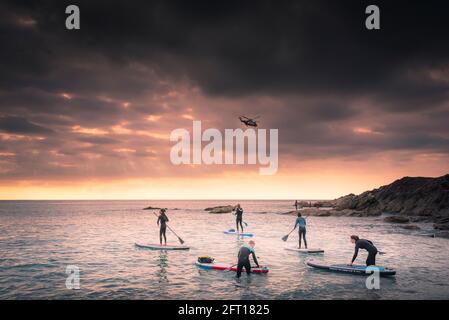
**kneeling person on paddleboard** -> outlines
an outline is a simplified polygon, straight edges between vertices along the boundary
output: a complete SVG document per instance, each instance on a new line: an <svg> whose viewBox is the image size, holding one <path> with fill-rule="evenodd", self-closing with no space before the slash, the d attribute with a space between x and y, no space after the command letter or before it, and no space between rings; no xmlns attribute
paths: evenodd
<svg viewBox="0 0 449 320"><path fill-rule="evenodd" d="M353 234L350 238L352 243L355 244L355 251L352 260L349 264L349 266L352 266L358 255L359 249L364 249L368 251L368 256L366 261L366 265L368 266L372 266L376 265L376 256L378 252L377 248L374 245L372 241L364 239L360 239L358 236L354 235Z"/></svg>
<svg viewBox="0 0 449 320"><path fill-rule="evenodd" d="M249 276L251 272L251 266L249 258L250 255L252 255L254 261L258 269L259 265L256 256L254 248L255 246L255 242L251 240L247 244L243 245L239 251L238 255L237 274L237 278L240 278L242 271L243 267L245 267L246 272Z"/></svg>
<svg viewBox="0 0 449 320"><path fill-rule="evenodd" d="M160 226L160 244L162 245L163 240L162 240L164 237L165 245L167 244L166 233L166 228L167 228L166 224L169 220L166 214L166 209L161 209L160 212L157 222L157 225Z"/></svg>

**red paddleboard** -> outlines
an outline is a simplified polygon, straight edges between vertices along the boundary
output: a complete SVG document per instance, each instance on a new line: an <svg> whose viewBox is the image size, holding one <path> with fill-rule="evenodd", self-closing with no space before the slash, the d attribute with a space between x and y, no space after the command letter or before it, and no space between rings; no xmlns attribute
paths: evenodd
<svg viewBox="0 0 449 320"><path fill-rule="evenodd" d="M232 264L224 263L201 263L197 262L196 265L201 268L203 269L210 270L231 271L236 272L237 270L237 266L233 266ZM251 273L260 273L258 274L264 273L268 273L269 269L267 267L263 267L259 268L255 267L251 269Z"/></svg>

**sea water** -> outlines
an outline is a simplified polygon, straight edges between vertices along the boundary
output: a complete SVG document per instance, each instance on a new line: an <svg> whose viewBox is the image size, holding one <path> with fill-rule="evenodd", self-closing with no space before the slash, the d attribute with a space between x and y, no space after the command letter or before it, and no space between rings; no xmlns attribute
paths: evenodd
<svg viewBox="0 0 449 320"><path fill-rule="evenodd" d="M307 235L309 247L325 249L325 255L309 256L285 250L285 246L295 246L298 239L297 232L292 233L286 244L280 239L293 228L295 216L279 214L292 210L293 201L239 201L245 211L244 220L248 225L247 232L255 233L256 249L260 264L271 268L267 275L243 276L237 283L234 273L198 269L195 265L196 257L207 255L214 257L216 261L234 264L240 246L247 240L224 234L225 229L235 228L235 217L231 214L209 214L203 208L218 205L236 204L238 201L0 201L0 299L449 299L449 240L423 236L432 231L432 224L419 224L421 231L404 230L398 225L384 223L382 217L365 218L345 217L309 217ZM396 269L398 274L392 278L381 278L380 290L367 290L364 276L331 273L310 268L304 263L309 259L332 263L348 263L352 257L353 246L348 239L352 233L371 240L386 254L378 256L378 264ZM135 242L158 243L156 218L151 211L142 210L146 206L168 207L169 226L191 247L190 251L153 251L136 248ZM67 266L76 266L79 271L79 290L73 290L66 286ZM167 230L169 244L178 244L178 239ZM366 253L361 251L357 261L363 264Z"/></svg>

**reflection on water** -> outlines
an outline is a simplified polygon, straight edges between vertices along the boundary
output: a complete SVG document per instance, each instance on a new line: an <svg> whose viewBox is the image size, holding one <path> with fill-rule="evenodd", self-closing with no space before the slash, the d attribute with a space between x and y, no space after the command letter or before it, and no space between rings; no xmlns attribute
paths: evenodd
<svg viewBox="0 0 449 320"><path fill-rule="evenodd" d="M159 265L159 269L156 273L159 283L168 283L167 271L168 263L168 256L166 251L159 251L158 259L157 260L157 264Z"/></svg>
<svg viewBox="0 0 449 320"><path fill-rule="evenodd" d="M260 264L270 267L270 274L247 277L244 272L240 280L235 280L235 273L198 269L194 264L198 256L211 255L219 262L235 264L238 250L248 238L240 238L234 235L225 235L223 231L234 227L234 218L231 214L215 215L207 213L202 209L211 206L233 203L220 201L161 201L157 202L135 201L84 201L22 202L0 201L0 299L7 299L226 299L449 299L448 240L421 236L431 225L421 224L422 231L403 230L399 226L383 223L382 218L308 217L308 247L320 247L326 250L325 254L312 256L319 261L346 263L352 258L353 248L348 239L349 234L356 234L372 240L386 254L378 257L378 264L395 268L399 272L395 278L382 279L380 291L366 290L364 277L332 273L311 269L305 265L308 256L285 250L285 246L295 246L299 237L294 231L286 244L280 239L292 229L295 217L275 214L291 210L292 203L284 201L240 201L245 211L246 231L255 234L256 250ZM155 251L136 248L134 242L158 242L158 229L152 212L140 210L149 205L181 209L168 211L171 227L191 246L191 251ZM68 290L65 286L67 265L76 265L81 269L80 290ZM177 238L168 231L168 243L177 244ZM358 260L363 263L367 256L362 251Z"/></svg>

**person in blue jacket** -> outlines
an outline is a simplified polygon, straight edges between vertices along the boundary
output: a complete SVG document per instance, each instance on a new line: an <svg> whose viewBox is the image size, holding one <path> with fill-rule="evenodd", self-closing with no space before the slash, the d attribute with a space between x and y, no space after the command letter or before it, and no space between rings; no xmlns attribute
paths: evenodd
<svg viewBox="0 0 449 320"><path fill-rule="evenodd" d="M305 218L302 217L301 213L298 213L294 229L296 229L296 227L298 227L299 235L299 248L300 250L302 245L301 243L303 238L305 247L307 249L306 230L306 222Z"/></svg>

